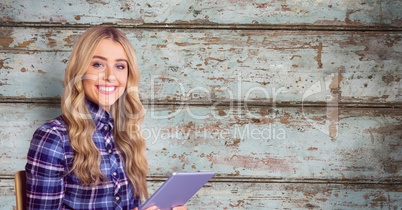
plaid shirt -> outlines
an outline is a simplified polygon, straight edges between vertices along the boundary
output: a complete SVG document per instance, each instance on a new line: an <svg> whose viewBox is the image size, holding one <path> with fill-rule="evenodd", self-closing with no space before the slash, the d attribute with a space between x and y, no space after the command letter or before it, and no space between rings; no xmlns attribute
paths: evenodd
<svg viewBox="0 0 402 210"><path fill-rule="evenodd" d="M109 181L106 181L96 186L82 186L74 173L68 173L72 167L74 155L74 151L71 147L70 141L66 124L60 116L38 128L33 136L27 158L27 163L25 168L27 173L27 201L28 209L131 209L140 205L140 199L134 196L134 189L132 185L128 180L125 171L122 157L116 149L114 145L113 130L113 120L108 113L97 105L87 100L87 104L96 127L93 137L94 142L101 154L101 171L108 177Z"/></svg>

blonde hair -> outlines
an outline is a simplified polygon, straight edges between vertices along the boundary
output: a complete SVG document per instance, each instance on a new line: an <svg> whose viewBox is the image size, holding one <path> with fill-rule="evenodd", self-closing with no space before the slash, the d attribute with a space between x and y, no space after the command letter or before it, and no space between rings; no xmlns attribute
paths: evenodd
<svg viewBox="0 0 402 210"><path fill-rule="evenodd" d="M83 34L74 46L67 65L64 81L64 90L62 98L62 114L63 118L67 124L71 145L75 153L73 165L71 170L80 180L84 184L96 185L108 179L100 170L100 165L101 157L100 152L94 143L92 137L95 130L95 126L85 102L85 95L82 82L85 73L90 64L94 51L99 42L104 39L110 39L121 44L127 56L129 69L127 86L122 96L111 107L110 112L114 119L114 134L115 144L123 159L125 166L125 170L129 180L133 185L137 196L147 199L149 197L146 182L146 176L148 172L148 164L145 155L146 146L145 140L140 131L140 125L143 120L144 114L144 110L137 89L140 80L140 76L134 50L131 44L125 35L120 31L112 27L98 26L89 29Z"/></svg>

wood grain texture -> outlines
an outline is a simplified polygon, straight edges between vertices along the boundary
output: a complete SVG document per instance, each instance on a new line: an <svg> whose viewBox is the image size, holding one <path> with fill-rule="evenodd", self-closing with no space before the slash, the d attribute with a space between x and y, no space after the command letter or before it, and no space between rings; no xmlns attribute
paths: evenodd
<svg viewBox="0 0 402 210"><path fill-rule="evenodd" d="M335 207L341 209L349 209L353 210L360 209L398 209L402 204L402 185L354 185L332 184L288 183L249 183L227 182L216 182L212 180L208 183L191 199L187 205L189 209L220 209L224 210L235 209L332 209ZM10 209L15 207L13 180L4 179L0 179L0 209ZM148 186L151 194L163 183L159 181L149 181Z"/></svg>
<svg viewBox="0 0 402 210"><path fill-rule="evenodd" d="M136 1L122 0L113 1L113 7L110 1L102 1L96 0L80 1L70 0L64 1L50 0L38 2L34 2L27 0L11 0L0 3L0 22L32 23L81 24L100 24L105 23L134 26L152 24L168 25L173 24L194 26L199 25L215 25L215 27L226 24L234 25L249 24L256 27L266 24L277 25L303 25L342 26L402 26L402 14L400 10L402 2L393 0L356 0L352 1L344 0L339 1L325 0L320 1L310 0L303 1L289 0L259 1L255 0L247 1L234 0L228 1L208 1L204 0L190 1L151 1L140 0Z"/></svg>
<svg viewBox="0 0 402 210"><path fill-rule="evenodd" d="M148 151L147 155L152 175L167 175L173 171L185 171L212 170L224 177L264 179L299 180L307 179L349 181L355 182L375 180L379 182L401 181L402 165L400 140L402 136L402 109L338 109L335 117L332 108L291 108L250 107L156 106L149 106L142 129L147 142ZM1 104L0 145L3 151L0 157L0 174L5 175L12 175L15 171L23 169L26 161L26 155L33 132L44 122L59 115L59 107L45 105ZM12 160L13 164L5 164Z"/></svg>
<svg viewBox="0 0 402 210"><path fill-rule="evenodd" d="M241 101L268 102L280 104L289 102L300 103L306 102L337 103L386 103L390 104L402 102L402 59L402 32L335 32L277 31L243 31L237 30L227 31L205 30L146 30L124 29L137 51L138 61L142 76L140 90L143 100L154 103L167 102L199 101L212 103L218 101ZM2 28L0 42L0 95L4 98L59 98L61 94L64 69L73 44L82 30L30 28ZM30 81L22 85L20 81Z"/></svg>

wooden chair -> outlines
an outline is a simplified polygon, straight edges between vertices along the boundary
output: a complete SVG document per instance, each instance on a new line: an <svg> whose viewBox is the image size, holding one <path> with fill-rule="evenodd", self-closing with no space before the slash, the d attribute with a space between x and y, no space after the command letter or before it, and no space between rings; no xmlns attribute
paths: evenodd
<svg viewBox="0 0 402 210"><path fill-rule="evenodd" d="M25 210L26 208L26 172L24 171L20 171L16 172L14 177L15 185L16 204L16 210Z"/></svg>

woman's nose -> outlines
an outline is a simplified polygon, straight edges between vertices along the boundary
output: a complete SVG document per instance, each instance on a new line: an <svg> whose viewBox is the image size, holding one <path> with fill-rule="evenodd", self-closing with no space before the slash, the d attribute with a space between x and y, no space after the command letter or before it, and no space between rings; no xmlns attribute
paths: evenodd
<svg viewBox="0 0 402 210"><path fill-rule="evenodd" d="M116 78L114 74L105 74L104 79L106 81L113 83L116 81Z"/></svg>
<svg viewBox="0 0 402 210"><path fill-rule="evenodd" d="M108 66L108 68L107 66L104 72L103 79L104 80L112 83L116 81L116 78L114 74L113 75L113 71L112 68Z"/></svg>

